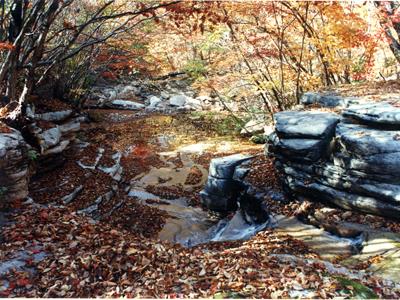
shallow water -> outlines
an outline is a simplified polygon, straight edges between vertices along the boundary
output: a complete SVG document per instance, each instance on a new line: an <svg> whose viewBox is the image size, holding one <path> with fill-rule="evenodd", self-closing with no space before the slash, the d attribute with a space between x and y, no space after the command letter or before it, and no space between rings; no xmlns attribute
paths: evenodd
<svg viewBox="0 0 400 300"><path fill-rule="evenodd" d="M134 189L129 192L130 196L135 197L144 204L152 206L167 212L171 217L166 220L166 223L159 234L159 239L176 243L189 247L204 243L211 241L222 241L247 239L268 226L269 221L259 224L247 221L242 210L238 210L232 218L225 218L221 219L214 215L210 214L198 207L189 206L185 198L181 198L173 200L162 199L155 195L142 190ZM156 203L148 204L145 200L161 200L161 204Z"/></svg>

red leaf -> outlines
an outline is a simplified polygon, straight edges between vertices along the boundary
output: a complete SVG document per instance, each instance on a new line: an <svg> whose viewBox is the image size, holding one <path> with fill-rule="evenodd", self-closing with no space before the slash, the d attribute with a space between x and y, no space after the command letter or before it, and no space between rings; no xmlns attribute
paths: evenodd
<svg viewBox="0 0 400 300"><path fill-rule="evenodd" d="M23 287L30 284L30 280L26 278L20 278L22 279L18 279L16 283L17 283L17 286L22 287Z"/></svg>

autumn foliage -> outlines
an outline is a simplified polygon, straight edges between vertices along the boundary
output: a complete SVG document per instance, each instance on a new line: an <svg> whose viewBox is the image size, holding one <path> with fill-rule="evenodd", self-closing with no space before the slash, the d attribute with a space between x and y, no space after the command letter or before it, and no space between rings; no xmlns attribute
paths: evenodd
<svg viewBox="0 0 400 300"><path fill-rule="evenodd" d="M216 93L228 101L242 101L249 107L256 107L270 113L287 108L297 103L303 92L346 83L389 77L397 72L396 59L400 59L399 41L400 27L399 6L396 1L363 2L311 1L119 1L53 1L56 9L49 30L40 45L30 40L33 36L27 35L24 43L16 38L16 34L9 38L4 31L0 37L0 53L6 61L2 69L2 92L15 101L24 102L27 95L21 95L25 82L14 78L28 78L26 87L29 93L34 93L33 88L42 84L48 79L57 78L54 82L65 85L62 90L67 93L74 89L83 89L98 76L108 80L117 80L134 75L155 77L178 71L187 73L201 91ZM40 4L43 11L49 13L52 6L41 1L23 8L30 13ZM37 37L44 27L27 21ZM12 25L12 19L4 19L3 29ZM25 66L30 66L28 77Z"/></svg>

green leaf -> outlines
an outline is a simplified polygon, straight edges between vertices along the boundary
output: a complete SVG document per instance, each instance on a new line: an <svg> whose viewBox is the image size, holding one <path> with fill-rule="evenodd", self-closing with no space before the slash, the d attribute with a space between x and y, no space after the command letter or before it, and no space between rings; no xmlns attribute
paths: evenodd
<svg viewBox="0 0 400 300"><path fill-rule="evenodd" d="M356 281L347 278L336 276L338 277L334 277L345 289L348 285L349 286L353 287L353 298L360 299L377 299L379 298L371 289L360 283Z"/></svg>

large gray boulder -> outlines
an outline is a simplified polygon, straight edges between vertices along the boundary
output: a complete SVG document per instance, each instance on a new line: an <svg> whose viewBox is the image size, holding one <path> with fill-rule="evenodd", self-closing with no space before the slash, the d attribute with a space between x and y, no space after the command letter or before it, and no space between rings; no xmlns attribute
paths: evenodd
<svg viewBox="0 0 400 300"><path fill-rule="evenodd" d="M317 111L285 111L274 114L276 134L282 138L293 138L316 139L331 138L334 134L335 128L340 119L337 114Z"/></svg>
<svg viewBox="0 0 400 300"><path fill-rule="evenodd" d="M400 130L400 107L396 107L391 104L387 102L379 102L375 103L366 103L357 105L353 105L343 111L343 115L357 120L366 124L381 125L390 125L398 127Z"/></svg>
<svg viewBox="0 0 400 300"><path fill-rule="evenodd" d="M174 95L169 99L169 103L171 106L175 106L180 107L185 105L187 101L187 97L184 95Z"/></svg>

